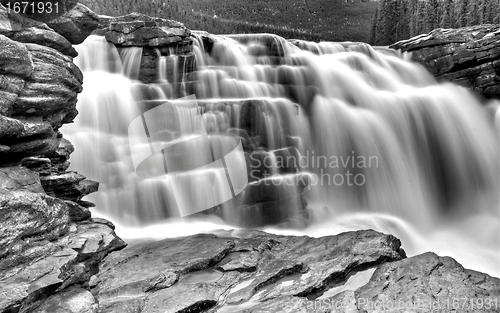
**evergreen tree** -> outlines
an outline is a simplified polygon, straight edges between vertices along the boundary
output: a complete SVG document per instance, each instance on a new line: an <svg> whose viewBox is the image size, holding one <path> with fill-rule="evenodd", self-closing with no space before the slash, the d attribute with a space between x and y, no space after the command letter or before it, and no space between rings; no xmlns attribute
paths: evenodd
<svg viewBox="0 0 500 313"><path fill-rule="evenodd" d="M500 24L500 0L492 0L491 9L491 17L492 21L491 22L495 24Z"/></svg>
<svg viewBox="0 0 500 313"><path fill-rule="evenodd" d="M427 2L425 1L418 1L417 9L415 15L416 15L416 19L415 34L421 34L426 32L425 14L427 13Z"/></svg>
<svg viewBox="0 0 500 313"><path fill-rule="evenodd" d="M481 0L471 0L468 5L468 9L466 15L466 21L467 21L466 25L469 26L475 25L479 24L480 20L479 15L479 6L480 6L477 2Z"/></svg>
<svg viewBox="0 0 500 313"><path fill-rule="evenodd" d="M379 15L379 11L378 7L377 7L375 12L373 18L372 26L370 34L370 43L373 44L377 44L378 40L377 36L378 32Z"/></svg>
<svg viewBox="0 0 500 313"><path fill-rule="evenodd" d="M419 4L419 1L404 0L408 3L409 12L407 14L409 17L410 38L418 34L417 29L417 8Z"/></svg>
<svg viewBox="0 0 500 313"><path fill-rule="evenodd" d="M379 34L378 44L382 45L386 45L391 43L391 37L392 25L396 22L392 18L393 14L392 10L392 0L383 0L380 11L379 25L377 30Z"/></svg>
<svg viewBox="0 0 500 313"><path fill-rule="evenodd" d="M410 22L409 5L407 0L400 0L400 2L399 9L400 7L399 22L398 26L399 30L398 33L397 40L406 39L411 37Z"/></svg>
<svg viewBox="0 0 500 313"><path fill-rule="evenodd" d="M481 1L478 8L478 14L479 24L485 24L489 23L488 8L490 1L488 0L479 0Z"/></svg>
<svg viewBox="0 0 500 313"><path fill-rule="evenodd" d="M443 11L442 17L440 23L440 27L443 28L454 28L455 26L454 10L455 11L454 5L454 1L452 0L445 0L443 6L444 6Z"/></svg>

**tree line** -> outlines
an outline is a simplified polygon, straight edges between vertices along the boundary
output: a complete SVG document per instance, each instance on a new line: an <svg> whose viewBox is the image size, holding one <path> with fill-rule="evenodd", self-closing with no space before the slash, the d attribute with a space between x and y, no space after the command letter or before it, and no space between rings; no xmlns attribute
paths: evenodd
<svg viewBox="0 0 500 313"><path fill-rule="evenodd" d="M374 14L370 40L373 45L388 45L396 42L400 40L407 39L417 35L427 33L437 28L456 28L484 24L500 24L500 0L381 0L381 4L376 10Z"/></svg>
<svg viewBox="0 0 500 313"><path fill-rule="evenodd" d="M273 33L288 38L293 38L314 41L320 41L322 37L311 30L273 25L256 21L251 22L233 18L224 18L220 17L215 14L208 14L207 12L216 12L208 8L214 7L214 1L206 0L197 1L173 0L80 0L80 2L99 14L114 16L124 15L134 12L142 13L151 16L158 17L180 21L188 28L194 30L202 30L217 34L244 33Z"/></svg>

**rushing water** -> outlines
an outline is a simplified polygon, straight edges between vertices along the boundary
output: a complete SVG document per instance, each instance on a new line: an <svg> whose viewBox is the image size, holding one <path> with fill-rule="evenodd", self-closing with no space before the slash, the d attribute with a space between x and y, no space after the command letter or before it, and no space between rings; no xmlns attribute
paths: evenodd
<svg viewBox="0 0 500 313"><path fill-rule="evenodd" d="M65 126L63 132L77 148L72 157L72 168L101 183L100 191L87 199L97 204L94 215L107 217L118 225L118 234L124 238L152 237L161 238L247 226L273 224L262 229L275 233L318 236L330 235L345 231L370 228L397 235L409 255L430 251L452 256L467 267L500 276L499 159L500 109L495 101L486 108L467 90L449 83L439 83L422 67L406 60L407 56L357 43L315 43L285 40L272 34L211 36L211 47L206 47L206 35L195 33L195 45L198 106L187 107L184 100L171 100L173 83L185 83L178 56L159 57L159 84L144 85L137 80L142 49L138 48L118 51L101 37L92 36L77 48L80 55L75 61L85 74L84 90L78 101L79 115L73 125ZM169 170L159 175L150 175L152 166L136 170L133 163L134 153L144 144L129 138L128 128L132 121L159 104L165 104L165 116L161 117L168 140L181 141L208 134L206 141L193 141L182 148L188 153L168 159L164 154L155 161L169 163ZM229 159L230 166L200 167L221 158L235 147L235 138L242 142L247 157ZM216 206L208 215L183 220L183 207L201 212L203 205ZM258 176L249 175L247 188L235 191L233 187L246 182L246 175L231 173L233 168L242 172L255 170L255 162L259 163ZM208 161L202 150L209 147L213 158ZM229 177L232 190L223 187ZM307 202L306 209L300 195L302 191Z"/></svg>

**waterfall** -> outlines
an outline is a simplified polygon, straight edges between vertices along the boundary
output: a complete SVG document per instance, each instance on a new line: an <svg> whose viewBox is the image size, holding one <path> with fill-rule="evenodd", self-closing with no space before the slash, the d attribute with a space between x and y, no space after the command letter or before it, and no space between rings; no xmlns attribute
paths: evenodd
<svg viewBox="0 0 500 313"><path fill-rule="evenodd" d="M289 40L269 34L215 36L193 31L194 49L197 67L196 107L185 108L182 100L172 100L174 84L183 83L186 69L181 56L159 57L157 84L144 85L137 80L140 63L140 48L119 51L101 37L91 36L77 48L80 56L75 60L84 73L85 84L77 106L80 113L73 125L64 126L63 132L77 148L72 157L72 168L101 183L99 192L87 198L98 206L92 214L106 216L123 228L122 237L165 237L223 228L258 226L277 233L319 236L363 228L371 228L397 235L410 254L432 250L455 258L467 266L498 275L500 241L499 224L499 139L500 111L496 102L487 108L466 89L449 83L438 83L422 66L408 61L405 55L359 43L317 43ZM174 157L170 168L176 168L176 173L164 172L165 177L141 178L133 164L133 155L140 144L132 144L127 129L134 120L160 105L168 105L170 111L162 120L166 128L163 141L180 140L197 132L192 121L200 114L213 158L206 161L202 152ZM246 160L239 158L229 166L248 172L248 185L240 194L218 193L222 188L217 187L229 176L227 164L208 169L201 166L222 157L234 147L234 138L241 142ZM201 203L221 203L189 219L180 219L179 206L191 207L194 213ZM202 151L203 144L195 142L182 148L186 151ZM180 182L178 172L195 168ZM185 204L173 203L176 194ZM159 156L155 164L161 164L164 157Z"/></svg>

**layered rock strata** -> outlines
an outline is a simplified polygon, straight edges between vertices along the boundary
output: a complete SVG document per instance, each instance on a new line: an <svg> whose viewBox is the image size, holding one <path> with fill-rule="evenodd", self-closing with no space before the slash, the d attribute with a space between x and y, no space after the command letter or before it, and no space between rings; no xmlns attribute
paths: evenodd
<svg viewBox="0 0 500 313"><path fill-rule="evenodd" d="M77 173L68 171L70 155L74 149L70 142L62 138L59 128L64 124L72 122L77 114L76 105L78 93L82 91L83 75L72 61L77 54L72 44L81 42L98 24L87 23L96 16L84 6L77 5L64 16L51 21L51 26L8 11L4 6L0 5L0 237L0 312L32 312L45 305L44 301L51 295L79 293L89 298L89 293L85 293L90 278L96 271L99 262L110 252L124 247L125 243L115 235L112 224L105 221L91 219L89 208L91 204L81 200L84 196L97 190L98 184Z"/></svg>
<svg viewBox="0 0 500 313"><path fill-rule="evenodd" d="M454 29L437 29L427 34L420 35L410 39L393 44L391 48L412 53L412 58L423 65L439 78L451 81L469 88L486 97L500 99L500 25L480 25Z"/></svg>

